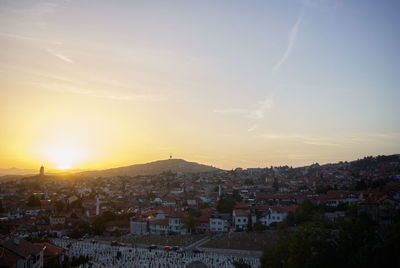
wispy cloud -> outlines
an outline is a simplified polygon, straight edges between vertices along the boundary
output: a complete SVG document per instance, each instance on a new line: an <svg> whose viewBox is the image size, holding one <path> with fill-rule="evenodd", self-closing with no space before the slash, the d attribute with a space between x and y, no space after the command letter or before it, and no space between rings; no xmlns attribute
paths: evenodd
<svg viewBox="0 0 400 268"><path fill-rule="evenodd" d="M0 8L0 12L2 15L2 21L10 21L17 20L24 21L28 26L30 30L37 29L46 29L49 24L48 23L49 16L59 11L68 3L60 1L46 1L39 0L37 1L23 1L25 2L22 6L20 3L14 4L18 1L8 1L1 5Z"/></svg>
<svg viewBox="0 0 400 268"><path fill-rule="evenodd" d="M31 80L27 79L23 83L32 85L39 88L53 91L64 92L73 94L86 95L86 96L113 100L118 101L156 102L166 100L166 96L155 92L147 92L144 90L139 90L128 87L129 85L120 81L112 79L102 78L98 80L93 79L83 80L79 80L64 76L55 75L50 73L32 71L25 69L17 68L18 72L22 73L28 77L31 77Z"/></svg>
<svg viewBox="0 0 400 268"><path fill-rule="evenodd" d="M288 43L286 49L284 53L278 62L274 65L273 69L273 73L277 72L279 69L284 63L290 55L295 44L297 39L297 35L299 30L300 25L303 19L303 15L302 16L301 14L295 23L292 27L290 31Z"/></svg>
<svg viewBox="0 0 400 268"><path fill-rule="evenodd" d="M58 83L54 83L30 82L30 84L40 87L40 88L54 91L63 92L74 94L84 95L90 97L106 99L118 101L126 101L149 102L156 102L165 100L165 96L158 94L148 94L144 93L130 94L126 94L119 92L115 90L111 91L112 90L103 91L105 90L97 90L87 89L87 87L83 86Z"/></svg>
<svg viewBox="0 0 400 268"><path fill-rule="evenodd" d="M263 138L269 140L275 140L292 141L310 145L321 146L342 146L342 144L334 139L330 137L318 137L305 135L297 134L289 134L269 133L266 133L259 135Z"/></svg>
<svg viewBox="0 0 400 268"><path fill-rule="evenodd" d="M245 109L227 108L229 109L214 109L214 112L217 113L225 115L247 115L249 114L249 110Z"/></svg>
<svg viewBox="0 0 400 268"><path fill-rule="evenodd" d="M218 109L214 109L214 112L217 113L227 115L236 115L254 119L259 119L264 118L266 111L273 107L273 100L270 98L265 98L264 100L257 103L255 108L238 108Z"/></svg>
<svg viewBox="0 0 400 268"><path fill-rule="evenodd" d="M257 136L267 140L277 140L288 142L293 142L316 146L331 147L347 147L350 145L375 144L399 144L400 138L400 133L396 132L392 132L388 133L350 133L345 135L337 136L332 136L328 135L322 136L318 136L303 134L295 133L291 134L283 133L262 133Z"/></svg>
<svg viewBox="0 0 400 268"><path fill-rule="evenodd" d="M161 95L153 94L139 94L135 95L105 95L102 97L115 100L126 101L160 101L164 99L165 98Z"/></svg>
<svg viewBox="0 0 400 268"><path fill-rule="evenodd" d="M259 119L264 117L265 116L265 112L271 108L272 108L273 104L273 102L271 98L265 98L265 99L257 104L257 108L254 110L250 112L250 115L255 118L259 118Z"/></svg>
<svg viewBox="0 0 400 268"><path fill-rule="evenodd" d="M51 49L46 49L46 53L47 52L51 55L65 62L72 64L74 63L74 61L68 57L63 54L59 52L57 52Z"/></svg>
<svg viewBox="0 0 400 268"><path fill-rule="evenodd" d="M0 37L3 37L15 39L29 41L41 41L41 39L25 35L10 33L4 32L0 32Z"/></svg>
<svg viewBox="0 0 400 268"><path fill-rule="evenodd" d="M148 102L152 102L161 101L165 99L162 95L152 94L140 94L142 93L134 94L123 94L119 92L115 92L115 91L111 94L107 91L93 90L89 90L82 87L73 86L65 85L56 86L57 90L65 92L77 94L84 95L92 97L107 99L118 101L131 101Z"/></svg>
<svg viewBox="0 0 400 268"><path fill-rule="evenodd" d="M25 42L29 42L41 44L45 44L46 46L61 45L63 44L60 42L41 37L33 34L25 33L16 33L4 32L0 32L0 37L5 38L13 39Z"/></svg>
<svg viewBox="0 0 400 268"><path fill-rule="evenodd" d="M248 130L248 132L251 132L257 130L259 126L257 125L259 124L253 124Z"/></svg>

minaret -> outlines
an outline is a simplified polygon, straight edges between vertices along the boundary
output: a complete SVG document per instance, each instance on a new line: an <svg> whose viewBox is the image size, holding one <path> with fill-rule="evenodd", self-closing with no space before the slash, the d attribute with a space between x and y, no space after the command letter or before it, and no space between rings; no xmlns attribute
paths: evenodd
<svg viewBox="0 0 400 268"><path fill-rule="evenodd" d="M222 188L220 184L219 185L218 198L219 200L221 198L222 192Z"/></svg>
<svg viewBox="0 0 400 268"><path fill-rule="evenodd" d="M44 175L44 167L43 164L40 168L40 174L39 174L42 178Z"/></svg>
<svg viewBox="0 0 400 268"><path fill-rule="evenodd" d="M172 158L172 154L170 152L170 159L169 157L170 161Z"/></svg>
<svg viewBox="0 0 400 268"><path fill-rule="evenodd" d="M96 197L96 216L99 216L100 212L100 200L98 194Z"/></svg>

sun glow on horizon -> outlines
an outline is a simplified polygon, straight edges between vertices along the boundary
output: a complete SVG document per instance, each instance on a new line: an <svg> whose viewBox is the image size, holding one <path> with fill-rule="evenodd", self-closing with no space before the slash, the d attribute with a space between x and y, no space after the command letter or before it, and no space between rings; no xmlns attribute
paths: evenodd
<svg viewBox="0 0 400 268"><path fill-rule="evenodd" d="M321 164L352 160L369 155L390 155L400 153L399 83L400 79L400 15L400 1L386 1L384 5L374 1L332 1L312 0L282 1L232 1L216 4L212 1L162 1L156 4L151 1L96 1L96 5L89 5L87 1L22 0L0 2L0 169L18 168L38 170L42 164L46 171L68 173L78 169L98 170L151 162L169 157L170 152L177 158L227 169L278 166L303 166L317 162Z"/></svg>
<svg viewBox="0 0 400 268"><path fill-rule="evenodd" d="M79 164L83 157L83 151L79 148L75 146L69 145L53 145L47 152L47 157L49 162L54 165L57 169L64 170L70 169L75 167Z"/></svg>

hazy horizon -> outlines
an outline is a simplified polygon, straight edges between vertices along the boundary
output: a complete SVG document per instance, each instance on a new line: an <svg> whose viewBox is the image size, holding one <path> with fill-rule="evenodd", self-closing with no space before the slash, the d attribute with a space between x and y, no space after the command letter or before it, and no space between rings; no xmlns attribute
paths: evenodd
<svg viewBox="0 0 400 268"><path fill-rule="evenodd" d="M400 16L400 2L394 1L287 0L283 1L192 1L117 1L1 1L0 10L0 168L21 168L36 169L42 165L49 169L102 169L144 163L174 157L226 169L282 165L297 166L355 160L364 156L398 154L400 150L399 86L400 78Z"/></svg>

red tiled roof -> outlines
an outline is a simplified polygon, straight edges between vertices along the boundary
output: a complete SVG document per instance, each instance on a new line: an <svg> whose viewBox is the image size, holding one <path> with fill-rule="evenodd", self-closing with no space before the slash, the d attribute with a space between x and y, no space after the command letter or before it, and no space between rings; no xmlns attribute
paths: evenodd
<svg viewBox="0 0 400 268"><path fill-rule="evenodd" d="M377 204L376 200L375 200L371 198L368 198L366 199L361 202L360 201L360 205L375 205Z"/></svg>
<svg viewBox="0 0 400 268"><path fill-rule="evenodd" d="M235 209L233 212L235 216L248 216L250 215L250 211L246 210L239 209Z"/></svg>
<svg viewBox="0 0 400 268"><path fill-rule="evenodd" d="M158 219L160 220L156 220L150 221L150 225L167 225L169 224L169 220L167 219Z"/></svg>
<svg viewBox="0 0 400 268"><path fill-rule="evenodd" d="M201 222L208 222L210 217L210 216L209 214L206 214L202 215L198 217L197 218L198 221Z"/></svg>
<svg viewBox="0 0 400 268"><path fill-rule="evenodd" d="M239 203L235 205L235 209L247 209L248 208L247 204L243 203Z"/></svg>
<svg viewBox="0 0 400 268"><path fill-rule="evenodd" d="M26 258L30 255L34 255L38 254L42 249L43 251L43 247L34 244L30 242L23 239L18 239L17 243L16 240L7 240L0 244L0 246L5 248L14 253L24 258Z"/></svg>
<svg viewBox="0 0 400 268"><path fill-rule="evenodd" d="M42 242L44 243L35 243L35 244L40 246L44 248L44 257L52 257L61 255L65 250L64 249L53 244L46 242Z"/></svg>
<svg viewBox="0 0 400 268"><path fill-rule="evenodd" d="M271 206L265 205L256 205L258 206L254 206L253 209L263 211L267 211L270 207L271 209Z"/></svg>
<svg viewBox="0 0 400 268"><path fill-rule="evenodd" d="M170 218L182 218L184 214L184 212L180 211L171 211L168 216Z"/></svg>
<svg viewBox="0 0 400 268"><path fill-rule="evenodd" d="M275 209L280 212L293 212L297 210L298 206L299 205L290 205L292 206L280 207L276 207Z"/></svg>
<svg viewBox="0 0 400 268"><path fill-rule="evenodd" d="M0 267L16 267L16 263L18 258L18 255L0 246Z"/></svg>
<svg viewBox="0 0 400 268"><path fill-rule="evenodd" d="M106 225L108 226L112 226L125 227L129 226L129 221L127 220L115 220L113 221L107 222Z"/></svg>

